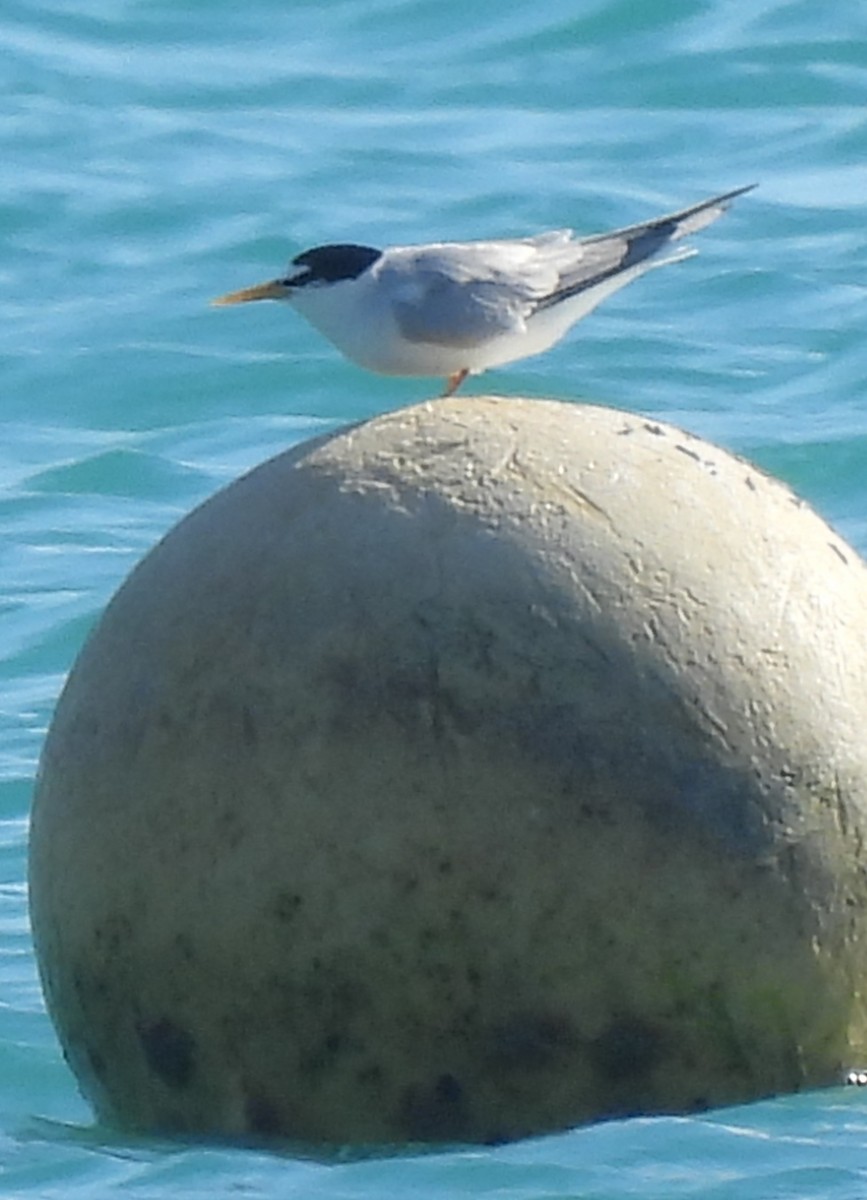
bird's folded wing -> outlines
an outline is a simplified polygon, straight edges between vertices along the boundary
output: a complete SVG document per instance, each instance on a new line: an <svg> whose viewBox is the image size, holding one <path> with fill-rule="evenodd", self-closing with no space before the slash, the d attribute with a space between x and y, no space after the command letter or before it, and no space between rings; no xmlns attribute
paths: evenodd
<svg viewBox="0 0 867 1200"><path fill-rule="evenodd" d="M497 337L525 331L527 319L537 312L624 274L644 263L646 270L670 241L673 224L665 220L576 241L569 230L560 230L525 239L489 242L446 244L418 248L408 247L392 253L378 273L392 299L393 311L401 334L410 341L461 347L477 346Z"/></svg>
<svg viewBox="0 0 867 1200"><path fill-rule="evenodd" d="M445 244L416 250L409 248L383 266L379 277L393 298L393 310L401 334L409 340L461 347L475 346L502 335L524 331L525 321L543 298L559 286L560 274L552 249L568 241L568 230L529 239L487 243Z"/></svg>

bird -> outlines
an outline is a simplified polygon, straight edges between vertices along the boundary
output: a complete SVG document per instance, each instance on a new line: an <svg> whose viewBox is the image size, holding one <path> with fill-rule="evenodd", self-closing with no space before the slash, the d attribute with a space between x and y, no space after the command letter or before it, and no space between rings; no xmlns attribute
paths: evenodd
<svg viewBox="0 0 867 1200"><path fill-rule="evenodd" d="M705 228L726 211L731 201L756 187L750 184L654 219L604 233L576 238L571 229L560 229L522 238L393 246L382 250L354 243L325 244L299 253L280 278L221 295L212 304L223 306L268 299L287 302L353 363L374 372L390 375L444 377L444 397L454 394L468 376L547 351L603 300L653 268L689 258L697 251L674 243Z"/></svg>

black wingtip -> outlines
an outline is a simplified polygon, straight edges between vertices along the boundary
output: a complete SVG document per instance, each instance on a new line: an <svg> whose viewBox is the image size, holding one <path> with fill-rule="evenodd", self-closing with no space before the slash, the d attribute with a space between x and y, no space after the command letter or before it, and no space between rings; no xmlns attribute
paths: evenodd
<svg viewBox="0 0 867 1200"><path fill-rule="evenodd" d="M660 245L667 239L676 240L699 230L709 224L727 210L732 201L758 187L758 182L747 185L716 195L680 210L659 217L605 233L590 236L582 240L590 243L618 237L629 239L644 238L646 234L652 233L660 239ZM692 218L698 217L716 208L718 212L704 221L693 222Z"/></svg>
<svg viewBox="0 0 867 1200"><path fill-rule="evenodd" d="M722 212L726 211L733 200L755 189L759 184L752 183L747 185L719 194L647 223L648 227L658 227L669 226L673 231L685 226L683 234L678 233L674 236L681 236L694 230L689 228L690 219L714 209L720 210L707 223L715 219Z"/></svg>
<svg viewBox="0 0 867 1200"><path fill-rule="evenodd" d="M715 203L722 204L726 204L740 196L755 190L759 185L757 181L730 191L719 196L714 200L705 202L710 205Z"/></svg>
<svg viewBox="0 0 867 1200"><path fill-rule="evenodd" d="M665 217L658 221L650 223L651 227L668 230L671 240L678 240L699 231L712 223L728 210L732 201L757 187L756 182L736 189L717 195Z"/></svg>

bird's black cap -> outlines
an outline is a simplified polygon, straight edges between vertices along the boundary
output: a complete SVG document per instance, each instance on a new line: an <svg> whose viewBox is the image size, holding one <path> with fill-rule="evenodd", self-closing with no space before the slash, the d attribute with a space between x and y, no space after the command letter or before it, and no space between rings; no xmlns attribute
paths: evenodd
<svg viewBox="0 0 867 1200"><path fill-rule="evenodd" d="M292 260L291 266L298 269L297 273L290 273L285 282L290 285L301 286L315 282L325 282L330 283L357 278L381 257L382 252L374 248L353 244L330 244L309 249Z"/></svg>

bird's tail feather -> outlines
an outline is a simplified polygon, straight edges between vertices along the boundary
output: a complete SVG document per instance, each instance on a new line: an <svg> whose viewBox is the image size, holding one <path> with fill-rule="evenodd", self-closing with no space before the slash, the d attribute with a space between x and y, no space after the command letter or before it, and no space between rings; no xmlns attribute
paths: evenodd
<svg viewBox="0 0 867 1200"><path fill-rule="evenodd" d="M641 265L646 267L648 270L689 259L697 255L699 251L692 247L679 247L671 252L672 253L660 258L653 257L644 261Z"/></svg>

